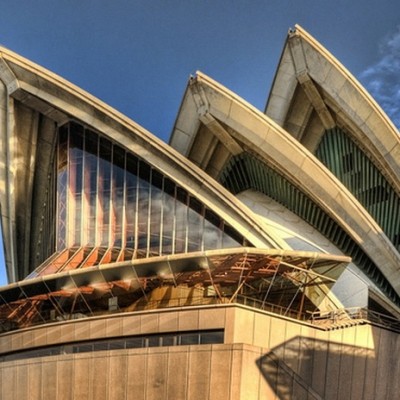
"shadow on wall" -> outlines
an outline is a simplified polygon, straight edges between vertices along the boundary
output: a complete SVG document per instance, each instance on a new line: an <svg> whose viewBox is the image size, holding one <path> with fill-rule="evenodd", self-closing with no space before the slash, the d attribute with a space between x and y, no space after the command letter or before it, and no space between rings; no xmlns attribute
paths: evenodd
<svg viewBox="0 0 400 400"><path fill-rule="evenodd" d="M354 400L360 399L395 398L397 397L386 397L388 393L381 397L374 383L377 378L378 370L378 361L374 350L360 347L297 336L281 345L274 348L257 360L257 364L264 378L279 399L285 400L298 399L350 399ZM383 367L387 369L386 376L391 376L394 381L393 372L390 368L391 363L387 362ZM379 369L382 369L383 362L379 362Z"/></svg>

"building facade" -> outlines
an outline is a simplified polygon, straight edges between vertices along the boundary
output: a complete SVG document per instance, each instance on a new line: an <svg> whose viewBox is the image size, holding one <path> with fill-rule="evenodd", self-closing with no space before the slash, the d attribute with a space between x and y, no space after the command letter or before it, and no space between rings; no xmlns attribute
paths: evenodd
<svg viewBox="0 0 400 400"><path fill-rule="evenodd" d="M398 393L396 353L400 347L400 151L398 130L351 74L301 27L289 31L264 113L199 71L188 83L168 145L97 99L54 74L5 49L0 49L0 188L1 220L9 285L0 288L0 375L2 399L323 399L390 399Z"/></svg>

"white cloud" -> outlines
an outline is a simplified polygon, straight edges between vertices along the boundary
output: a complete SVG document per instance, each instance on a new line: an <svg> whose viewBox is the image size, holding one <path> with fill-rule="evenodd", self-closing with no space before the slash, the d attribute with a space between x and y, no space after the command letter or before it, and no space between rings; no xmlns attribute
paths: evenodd
<svg viewBox="0 0 400 400"><path fill-rule="evenodd" d="M400 25L395 33L388 37L381 43L380 47L381 59L375 64L366 69L360 76L361 81L389 116L397 127L400 128Z"/></svg>

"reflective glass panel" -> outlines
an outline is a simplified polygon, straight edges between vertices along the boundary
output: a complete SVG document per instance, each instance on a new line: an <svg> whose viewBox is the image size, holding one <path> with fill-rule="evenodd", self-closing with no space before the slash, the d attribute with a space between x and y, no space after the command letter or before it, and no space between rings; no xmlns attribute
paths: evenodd
<svg viewBox="0 0 400 400"><path fill-rule="evenodd" d="M57 153L57 249L84 247L87 248L98 247L98 262L109 262L116 259L119 254L129 254L136 258L238 246L244 243L243 237L195 197L138 156L131 153L94 132L75 123L71 123L60 128L59 133ZM117 249L128 250L121 253Z"/></svg>

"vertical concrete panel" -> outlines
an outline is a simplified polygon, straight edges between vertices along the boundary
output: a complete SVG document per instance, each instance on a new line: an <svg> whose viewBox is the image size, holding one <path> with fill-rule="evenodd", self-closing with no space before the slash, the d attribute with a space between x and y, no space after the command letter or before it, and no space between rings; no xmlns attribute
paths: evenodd
<svg viewBox="0 0 400 400"><path fill-rule="evenodd" d="M117 337L122 335L123 333L122 321L121 318L109 318L111 319L107 319L106 328L106 336L109 337Z"/></svg>
<svg viewBox="0 0 400 400"><path fill-rule="evenodd" d="M234 343L243 343L252 344L254 335L254 313L250 311L239 308L235 308L235 326Z"/></svg>
<svg viewBox="0 0 400 400"><path fill-rule="evenodd" d="M277 376L276 393L276 397L280 399L290 399L293 397L294 373L283 368L282 364L279 364L278 369Z"/></svg>
<svg viewBox="0 0 400 400"><path fill-rule="evenodd" d="M28 399L29 397L28 376L28 369L27 365L20 363L20 364L16 370L17 380L17 382L15 390L15 397L18 399Z"/></svg>
<svg viewBox="0 0 400 400"><path fill-rule="evenodd" d="M107 394L108 388L109 366L110 359L108 356L108 352L102 352L94 353L90 361L91 365L89 378L92 383L91 391L91 395L90 399L95 400L106 400L108 393ZM125 377L121 377L121 381L124 380L126 385L126 381Z"/></svg>
<svg viewBox="0 0 400 400"><path fill-rule="evenodd" d="M231 381L230 382L231 374L230 370L231 366L231 354L232 350L223 345L219 346L217 345L213 345L211 355L210 389L210 400L229 400L230 395L230 391Z"/></svg>
<svg viewBox="0 0 400 400"><path fill-rule="evenodd" d="M188 373L189 347L185 346L184 348L178 347L169 347L168 361L167 382L168 382L167 389L167 400L184 400L187 398L188 382Z"/></svg>
<svg viewBox="0 0 400 400"><path fill-rule="evenodd" d="M146 400L165 400L167 391L167 375L168 377L167 366L168 354L164 352L160 353L158 348L149 348L148 351L147 369L146 396Z"/></svg>
<svg viewBox="0 0 400 400"><path fill-rule="evenodd" d="M327 339L327 333L323 331L316 330L315 338L313 346L312 383L312 387L316 392L322 396L324 395L325 382L327 370L328 355L328 351L329 347Z"/></svg>
<svg viewBox="0 0 400 400"><path fill-rule="evenodd" d="M355 348L354 343L356 330L353 328L348 328L343 330L342 340L343 342L341 355L340 360L340 367L338 389L337 387L338 395L337 399L344 399L348 397L351 392L353 379L353 368L355 357Z"/></svg>
<svg viewBox="0 0 400 400"><path fill-rule="evenodd" d="M260 371L258 367L257 362L263 355L261 351L257 351L251 350L246 346L244 349L242 356L242 369L241 371L242 375L241 380L240 395L240 399L247 400L251 400L256 399L265 398L266 393L260 393Z"/></svg>
<svg viewBox="0 0 400 400"><path fill-rule="evenodd" d="M313 379L313 375L315 355L316 340L315 339L316 330L302 324L299 336L300 340L299 341L300 350L298 356L297 368L296 372L307 384L312 387Z"/></svg>
<svg viewBox="0 0 400 400"><path fill-rule="evenodd" d="M90 392L89 382L90 370L90 360L86 354L82 353L74 356L74 363L73 386L73 393L74 391L73 400L85 400L89 398ZM97 377L97 379L106 379L107 374L105 373Z"/></svg>
<svg viewBox="0 0 400 400"><path fill-rule="evenodd" d="M111 352L111 356L109 360L108 377L108 400L118 400L125 399L126 395L127 369L127 358L123 351L115 351Z"/></svg>
<svg viewBox="0 0 400 400"><path fill-rule="evenodd" d="M400 390L400 363L398 360L400 352L400 335L396 334L392 334L394 335L392 349L392 353L390 359L386 368L387 372L391 379L388 388L387 399L394 399L399 396Z"/></svg>
<svg viewBox="0 0 400 400"><path fill-rule="evenodd" d="M89 326L90 333L90 337L94 339L97 338L104 338L106 335L106 319L100 319L96 320L90 321L90 328Z"/></svg>
<svg viewBox="0 0 400 400"><path fill-rule="evenodd" d="M132 335L139 334L141 331L141 320L139 316L138 316L128 315L130 316L125 316L123 319L122 329L123 331L123 335Z"/></svg>
<svg viewBox="0 0 400 400"><path fill-rule="evenodd" d="M0 353L6 352L10 350L12 347L12 336L10 335L2 335L0 341Z"/></svg>
<svg viewBox="0 0 400 400"><path fill-rule="evenodd" d="M385 399L388 391L389 386L392 384L393 378L393 374L391 368L391 357L393 350L392 343L393 345L392 336L393 338L393 333L389 331L381 329L380 334L379 347L376 352L377 362L376 382L375 389L375 397L376 399L380 398Z"/></svg>
<svg viewBox="0 0 400 400"><path fill-rule="evenodd" d="M221 308L216 308L212 309L208 309L203 311L201 310L199 314L199 330L216 329L222 329L225 325L225 309Z"/></svg>
<svg viewBox="0 0 400 400"><path fill-rule="evenodd" d="M279 360L277 356L273 353L268 350L264 350L257 359L256 362L260 376L260 391L264 392L270 396L270 398L275 398L275 394L277 393L279 380ZM241 389L244 384L248 384L248 382L243 382L243 377L241 377L242 380L241 385ZM243 370L245 369L243 360Z"/></svg>
<svg viewBox="0 0 400 400"><path fill-rule="evenodd" d="M26 348L32 347L34 345L33 338L32 330L27 330L23 332L21 336L22 344L23 347Z"/></svg>
<svg viewBox="0 0 400 400"><path fill-rule="evenodd" d="M292 389L292 393L290 397L288 398L292 398L298 400L307 400L309 395L308 390L295 379L293 381Z"/></svg>
<svg viewBox="0 0 400 400"><path fill-rule="evenodd" d="M343 330L336 331L330 331L329 340L327 351L327 362L326 366L325 387L325 394L324 398L327 400L334 400L338 399L337 394L339 383L339 379L341 362L341 358L342 346L341 341Z"/></svg>
<svg viewBox="0 0 400 400"><path fill-rule="evenodd" d="M285 335L285 340L283 346L283 353L281 358L285 363L288 366L292 369L294 373L298 374L299 370L299 362L301 361L305 362L308 361L309 356L306 351L307 347L303 347L306 343L302 340L301 333L301 325L297 324L293 324L289 322L286 322L284 331Z"/></svg>
<svg viewBox="0 0 400 400"><path fill-rule="evenodd" d="M231 366L230 370L231 372L230 383L231 381L230 388L230 400L240 400L241 376L241 372L243 368L243 358L242 345L234 344L232 345L231 360L230 362Z"/></svg>
<svg viewBox="0 0 400 400"><path fill-rule="evenodd" d="M227 309L226 307L225 321L224 342L227 343L234 343L235 329L235 321L236 309L232 307L228 307Z"/></svg>
<svg viewBox="0 0 400 400"><path fill-rule="evenodd" d="M57 399L57 361L56 357L49 357L43 361L42 366L42 399Z"/></svg>
<svg viewBox="0 0 400 400"><path fill-rule="evenodd" d="M32 344L35 346L46 346L48 343L47 333L47 329L43 327L42 328L36 329L31 332L33 333Z"/></svg>
<svg viewBox="0 0 400 400"><path fill-rule="evenodd" d="M5 368L7 368L6 363L2 363L1 365L0 363L0 395L1 399L9 399L7 391L8 392L9 391L6 384ZM12 367L8 366L9 372L10 372L11 368ZM1 84L0 87L1 89ZM1 96L0 98L1 100Z"/></svg>
<svg viewBox="0 0 400 400"><path fill-rule="evenodd" d="M3 370L5 367L5 363L0 363L0 395L2 399L6 399L5 398L7 387L5 383L5 378L3 382ZM0 84L0 88L1 90L1 86ZM1 97L0 95L0 99L1 101Z"/></svg>
<svg viewBox="0 0 400 400"><path fill-rule="evenodd" d="M42 364L40 360L36 360L34 361L30 360L27 362L28 368L28 378L29 396L29 400L43 400L42 393Z"/></svg>
<svg viewBox="0 0 400 400"><path fill-rule="evenodd" d="M255 355L251 352L247 351L243 351L242 357L241 386L240 399L258 399L259 395L259 380L254 378L259 374L252 371L252 367L256 360L260 359L262 355L261 353Z"/></svg>
<svg viewBox="0 0 400 400"><path fill-rule="evenodd" d="M58 343L60 342L61 334L61 324L54 324L56 325L49 326L47 329L47 343L50 344Z"/></svg>
<svg viewBox="0 0 400 400"><path fill-rule="evenodd" d="M177 312L169 312L165 313L160 313L159 316L159 330L162 332L176 332L178 329L178 317L179 313Z"/></svg>
<svg viewBox="0 0 400 400"><path fill-rule="evenodd" d="M256 361L257 361L257 372L259 376L258 380L259 384L259 394L258 398L261 400L273 400L278 398L276 391L277 390L278 376L278 370L276 364L272 364L273 370L269 369L269 373L272 373L273 377L272 376L273 386L270 380L271 380L271 376L267 378L263 373L259 367L260 365L259 361L260 357L258 357ZM266 349L261 349L261 357L265 355L267 351Z"/></svg>
<svg viewBox="0 0 400 400"><path fill-rule="evenodd" d="M292 340L292 339L300 336L302 328L302 324L295 322L290 321L292 320L284 320L286 324L285 333L285 342L288 342Z"/></svg>
<svg viewBox="0 0 400 400"><path fill-rule="evenodd" d="M147 349L141 349L139 350L131 350L128 352L127 379L127 400L144 400L146 396L146 385L147 357Z"/></svg>
<svg viewBox="0 0 400 400"><path fill-rule="evenodd" d="M19 332L12 335L12 349L15 350L20 349L23 345L22 335L21 332Z"/></svg>
<svg viewBox="0 0 400 400"><path fill-rule="evenodd" d="M272 349L278 348L280 346L284 344L285 338L286 325L286 321L279 318L271 318L270 333L270 342L268 347Z"/></svg>
<svg viewBox="0 0 400 400"><path fill-rule="evenodd" d="M380 337L380 330L373 327L371 327L370 334L368 337L368 342L367 347L375 350L367 359L365 373L365 380L363 390L363 400L375 400L375 389L377 374L377 354L380 344L379 345Z"/></svg>
<svg viewBox="0 0 400 400"><path fill-rule="evenodd" d="M210 383L209 379L210 375L211 354L210 353L211 346L191 346L189 356L189 365L188 388L188 395L187 400L209 400Z"/></svg>
<svg viewBox="0 0 400 400"><path fill-rule="evenodd" d="M255 313L254 318L254 335L253 344L262 347L267 348L269 344L270 321L270 317L264 314L259 313Z"/></svg>
<svg viewBox="0 0 400 400"><path fill-rule="evenodd" d="M63 324L60 331L60 341L63 342L67 342L74 341L75 339L75 333L74 324L68 323L70 324L65 323L67 324Z"/></svg>
<svg viewBox="0 0 400 400"><path fill-rule="evenodd" d="M179 316L178 327L180 331L191 330L198 330L199 328L199 311L197 310L189 310L185 311L180 311Z"/></svg>
<svg viewBox="0 0 400 400"><path fill-rule="evenodd" d="M156 313L147 313L149 314L145 314L141 315L141 324L140 322L141 328L141 333L154 333L158 332L158 325L159 327L158 320L158 314Z"/></svg>
<svg viewBox="0 0 400 400"><path fill-rule="evenodd" d="M16 394L17 388L17 381L16 377L19 366L19 362L7 362L2 368L2 384L1 391L2 399L7 399L13 400L13 399L17 400Z"/></svg>
<svg viewBox="0 0 400 400"><path fill-rule="evenodd" d="M355 326L351 327L343 329L342 341L344 345L351 346L355 346L355 341L357 329L358 326Z"/></svg>
<svg viewBox="0 0 400 400"><path fill-rule="evenodd" d="M56 400L71 400L73 395L73 366L74 362L72 357L65 357L61 356L58 360L57 369L57 395Z"/></svg>
<svg viewBox="0 0 400 400"><path fill-rule="evenodd" d="M343 340L343 333L345 329L335 329L333 330L327 331L327 335L329 342L339 343L341 344Z"/></svg>
<svg viewBox="0 0 400 400"><path fill-rule="evenodd" d="M301 325L301 331L300 333L302 337L311 338L309 339L315 338L316 333L316 329L314 327L307 325Z"/></svg>
<svg viewBox="0 0 400 400"><path fill-rule="evenodd" d="M363 390L365 383L365 378L366 370L367 358L374 357L374 350L368 349L368 338L370 334L371 327L368 325L360 325L355 328L355 342L357 345L354 350L354 358L352 376L351 389L350 393L351 395L351 399L362 399L363 394Z"/></svg>
<svg viewBox="0 0 400 400"><path fill-rule="evenodd" d="M86 340L90 338L90 322L88 321L79 320L77 323L73 324L74 330L74 339L77 340Z"/></svg>

